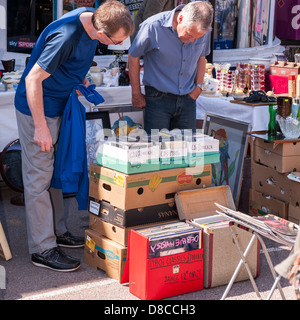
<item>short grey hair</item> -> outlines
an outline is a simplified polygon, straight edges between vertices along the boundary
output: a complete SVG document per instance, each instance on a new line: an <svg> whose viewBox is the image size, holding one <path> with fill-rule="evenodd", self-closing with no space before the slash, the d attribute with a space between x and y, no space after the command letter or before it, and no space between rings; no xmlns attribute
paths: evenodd
<svg viewBox="0 0 300 320"><path fill-rule="evenodd" d="M197 24L199 32L200 31L211 31L212 29L213 15L214 13L212 4L208 1L203 0L205 1L193 1L184 6L180 14L182 14L183 18L182 22L188 27L190 27L195 24Z"/></svg>

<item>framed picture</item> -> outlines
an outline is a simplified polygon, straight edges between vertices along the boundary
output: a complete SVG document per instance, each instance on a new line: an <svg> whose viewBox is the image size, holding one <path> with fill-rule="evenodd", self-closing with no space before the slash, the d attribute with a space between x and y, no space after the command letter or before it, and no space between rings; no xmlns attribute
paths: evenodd
<svg viewBox="0 0 300 320"><path fill-rule="evenodd" d="M123 134L127 132L128 133L136 128L143 128L144 120L144 109L140 109L140 111L135 111L116 113L110 112L110 118L111 126L112 130L116 136L119 136L120 129L120 125L121 127L123 126L123 130L121 130L121 132L123 131ZM121 125L120 121L124 121L123 125L121 126ZM126 124L127 128L125 127L124 127Z"/></svg>
<svg viewBox="0 0 300 320"><path fill-rule="evenodd" d="M244 161L247 150L248 135L247 134L250 130L250 124L243 122L219 116L214 114L206 113L204 124L204 133L219 140L220 163L212 164L212 186L228 185L230 186L233 198L237 207L238 205L243 174Z"/></svg>
<svg viewBox="0 0 300 320"><path fill-rule="evenodd" d="M104 142L106 137L111 136L111 127L109 115L109 111L102 111L98 112L86 112L86 137L87 159L88 169L92 163L96 163L96 154L99 144Z"/></svg>

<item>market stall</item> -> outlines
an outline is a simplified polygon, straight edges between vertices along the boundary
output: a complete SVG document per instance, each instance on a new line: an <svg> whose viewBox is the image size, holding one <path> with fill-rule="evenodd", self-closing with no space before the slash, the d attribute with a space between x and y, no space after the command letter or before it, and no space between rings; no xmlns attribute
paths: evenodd
<svg viewBox="0 0 300 320"><path fill-rule="evenodd" d="M197 99L196 119L207 121L207 115L214 115L236 124L225 128L224 122L217 128L213 126L207 131L194 133L178 130L148 135L143 131L143 121L135 119L132 125L124 124L135 110L143 120L143 111L134 109L131 103L131 86L121 84L118 80L121 69L109 67L113 58L95 57L95 65L86 76L105 100L101 105L94 105L79 97L87 112L87 134L93 133L85 146L92 147L87 153L89 173L89 190L88 203L89 225L85 232L84 262L93 269L101 269L110 277L116 279L121 283L129 283L129 291L140 299L160 299L226 284L255 278L259 276L260 256L260 245L257 239L251 240L251 231L232 225L229 219L217 213L216 203L236 214L248 139L251 139L251 165L252 169L249 210L249 215L256 217L272 215L280 218L287 225L300 222L299 199L298 194L300 170L299 154L300 136L299 100L300 92L300 63L292 66L277 60L271 61L272 54L279 49L280 41L273 37L273 30L266 21L272 20L270 13L274 8L272 1L264 8L263 1L257 1L250 10L248 1L239 1L242 11L239 22L238 43L234 53L219 48L233 45L233 30L221 30L234 8L235 1L226 1L226 7L216 9L220 19L216 20L218 31L213 63L207 65L202 94ZM10 142L18 137L15 114L14 98L17 81L11 83L7 74L3 78L7 91L0 92L0 110L4 115L0 121L0 151ZM242 258L236 249L240 244L244 246L250 241L254 244L247 258L247 270L231 278ZM285 125L296 127L294 132L285 131ZM280 87L275 81L280 70ZM255 135L262 130L266 136ZM249 21L252 12L256 20ZM271 207L269 199L277 204ZM232 179L238 188L232 187ZM251 32L251 38L244 37Z"/></svg>

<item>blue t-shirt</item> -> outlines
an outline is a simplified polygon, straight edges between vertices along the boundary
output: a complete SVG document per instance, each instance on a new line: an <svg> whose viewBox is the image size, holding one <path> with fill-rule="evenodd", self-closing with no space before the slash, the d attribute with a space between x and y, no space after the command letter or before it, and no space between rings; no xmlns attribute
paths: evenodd
<svg viewBox="0 0 300 320"><path fill-rule="evenodd" d="M181 5L171 11L162 12L152 16L140 24L139 30L128 52L134 57L138 57L143 56L144 62L144 74L143 83L153 87L160 91L180 95L184 95L189 93L193 90L195 86L194 82L196 74L198 60L200 56L207 56L210 52L210 33L208 32L202 37L192 42L184 43L179 39L176 31L172 26L174 14L176 10L180 10L183 6Z"/></svg>
<svg viewBox="0 0 300 320"><path fill-rule="evenodd" d="M74 86L81 84L91 65L93 60L98 40L92 40L86 32L79 18L81 13L88 11L93 11L96 9L82 7L66 14L46 27L39 37L31 54L30 60L24 71L16 92L15 99L15 108L26 115L31 115L26 96L25 78L36 62L42 69L51 74L51 76L44 80L42 84L43 88L44 106L45 117L54 117L62 115L69 96Z"/></svg>

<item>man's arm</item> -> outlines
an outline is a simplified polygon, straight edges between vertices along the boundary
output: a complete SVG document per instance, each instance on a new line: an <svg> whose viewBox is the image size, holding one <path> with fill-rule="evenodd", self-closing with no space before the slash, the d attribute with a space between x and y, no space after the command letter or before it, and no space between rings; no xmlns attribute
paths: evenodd
<svg viewBox="0 0 300 320"><path fill-rule="evenodd" d="M197 69L195 79L195 84L203 84L205 72L206 63L206 59L205 56L201 56L198 61L197 64ZM189 94L195 101L201 93L202 91L202 89L196 86L195 87Z"/></svg>
<svg viewBox="0 0 300 320"><path fill-rule="evenodd" d="M34 140L37 145L40 146L42 151L50 152L50 150L53 146L52 137L46 121L44 111L43 94L42 81L49 77L51 75L45 71L36 63L28 74L25 79L26 90L27 94L27 99L34 123L35 128L34 135Z"/></svg>
<svg viewBox="0 0 300 320"><path fill-rule="evenodd" d="M141 93L140 82L140 72L139 57L132 57L129 53L128 55L128 60L129 72L130 82L132 89L132 105L135 107L140 108L144 108L146 104L145 101L145 96Z"/></svg>

